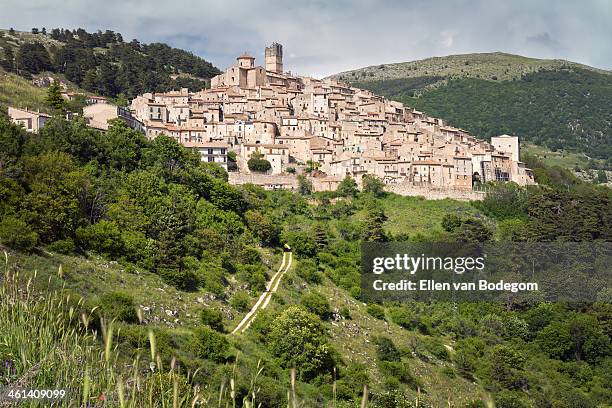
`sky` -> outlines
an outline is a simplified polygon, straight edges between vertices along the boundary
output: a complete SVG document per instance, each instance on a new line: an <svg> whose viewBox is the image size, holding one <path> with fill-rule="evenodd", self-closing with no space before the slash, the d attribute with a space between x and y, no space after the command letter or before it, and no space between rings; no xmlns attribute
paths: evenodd
<svg viewBox="0 0 612 408"><path fill-rule="evenodd" d="M539 58L561 58L605 69L612 69L612 0L549 1L527 0L403 0L153 0L147 1L125 0L0 0L0 27L29 30L33 27L83 28L89 31L110 29L122 33L125 40L136 38L142 42L165 42L172 46L185 49L208 60L221 69L230 66L237 55L245 51L257 58L256 63L263 65L263 48L275 41L283 44L285 69L301 75L320 77L365 66L416 60L430 57L464 53L499 51Z"/></svg>

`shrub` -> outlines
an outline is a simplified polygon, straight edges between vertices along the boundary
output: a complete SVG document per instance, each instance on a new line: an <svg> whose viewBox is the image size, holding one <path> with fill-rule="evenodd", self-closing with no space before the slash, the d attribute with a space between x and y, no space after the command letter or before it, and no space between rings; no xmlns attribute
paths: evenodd
<svg viewBox="0 0 612 408"><path fill-rule="evenodd" d="M415 329L419 324L418 318L417 318L405 307L394 307L390 309L389 313L391 321L406 329L411 330Z"/></svg>
<svg viewBox="0 0 612 408"><path fill-rule="evenodd" d="M303 297L301 303L308 311L317 315L323 319L328 319L331 315L331 308L329 303L325 297L321 294L317 292L310 292Z"/></svg>
<svg viewBox="0 0 612 408"><path fill-rule="evenodd" d="M308 232L304 231L283 231L281 238L282 242L287 243L298 254L302 256L310 257L315 255L317 251L317 245L315 240L312 234Z"/></svg>
<svg viewBox="0 0 612 408"><path fill-rule="evenodd" d="M240 291L235 293L232 297L230 301L230 305L234 308L238 310L243 312L248 310L250 301L250 297L246 291Z"/></svg>
<svg viewBox="0 0 612 408"><path fill-rule="evenodd" d="M283 367L295 367L301 379L311 379L321 374L330 372L334 363L331 350L326 339L326 332L318 317L299 306L290 306L271 322L269 333L267 337L267 344L270 349L280 360Z"/></svg>
<svg viewBox="0 0 612 408"><path fill-rule="evenodd" d="M313 261L306 259L298 264L296 272L298 276L299 276L307 282L313 284L320 284L322 281L322 274L318 271L318 267Z"/></svg>
<svg viewBox="0 0 612 408"><path fill-rule="evenodd" d="M31 251L38 242L38 235L36 232L32 231L28 224L18 218L11 216L7 216L0 223L0 242L13 249L27 251Z"/></svg>
<svg viewBox="0 0 612 408"><path fill-rule="evenodd" d="M401 361L401 355L399 351L394 344L391 339L383 336L378 336L374 338L374 342L377 347L376 354L378 359L382 361Z"/></svg>
<svg viewBox="0 0 612 408"><path fill-rule="evenodd" d="M223 362L228 358L229 344L225 336L207 327L203 327L195 330L194 334L195 338L194 344L197 355L203 358L219 363Z"/></svg>
<svg viewBox="0 0 612 408"><path fill-rule="evenodd" d="M224 332L223 322L223 318L222 314L219 310L210 308L203 308L200 313L200 319L203 324L208 326L212 329L220 332Z"/></svg>
<svg viewBox="0 0 612 408"><path fill-rule="evenodd" d="M198 279L196 275L192 271L188 270L183 270L171 268L159 268L158 271L164 282L177 288L181 290L188 291L193 291L197 289L198 283Z"/></svg>
<svg viewBox="0 0 612 408"><path fill-rule="evenodd" d="M503 390L495 396L495 406L498 408L527 408L531 406L526 400L522 393Z"/></svg>
<svg viewBox="0 0 612 408"><path fill-rule="evenodd" d="M138 318L134 304L133 299L129 294L121 292L110 292L101 296L99 303L100 309L107 318L114 319L130 323L138 323Z"/></svg>
<svg viewBox="0 0 612 408"><path fill-rule="evenodd" d="M46 247L49 251L58 253L63 254L71 254L75 252L76 248L74 242L70 237L65 239L56 241L51 243Z"/></svg>
<svg viewBox="0 0 612 408"><path fill-rule="evenodd" d="M256 172L261 172L263 173L269 171L271 168L271 163L267 160L263 159L263 155L259 153L253 153L247 163L249 170Z"/></svg>
<svg viewBox="0 0 612 408"><path fill-rule="evenodd" d="M86 248L103 255L114 256L118 255L122 248L121 234L117 225L113 222L105 220L101 220L100 222L85 227L81 227L76 230L77 241Z"/></svg>
<svg viewBox="0 0 612 408"><path fill-rule="evenodd" d="M367 307L367 313L371 315L373 317L380 320L384 320L385 318L385 309L381 306L377 304L369 304Z"/></svg>
<svg viewBox="0 0 612 408"><path fill-rule="evenodd" d="M432 355L440 360L444 360L445 361L449 360L449 354L448 350L443 343L443 342L436 338L426 338L422 341L427 351L431 353Z"/></svg>

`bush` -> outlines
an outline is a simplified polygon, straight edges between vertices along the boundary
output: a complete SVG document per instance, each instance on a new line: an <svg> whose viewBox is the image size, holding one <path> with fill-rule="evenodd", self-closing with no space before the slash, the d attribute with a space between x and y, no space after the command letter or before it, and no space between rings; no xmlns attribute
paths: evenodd
<svg viewBox="0 0 612 408"><path fill-rule="evenodd" d="M260 172L265 173L271 169L271 163L263 158L263 155L257 153L253 153L247 163L249 170L255 172Z"/></svg>
<svg viewBox="0 0 612 408"><path fill-rule="evenodd" d="M196 275L192 271L188 270L182 270L170 268L159 268L158 271L164 282L177 288L178 289L186 291L196 291L198 284L198 279Z"/></svg>
<svg viewBox="0 0 612 408"><path fill-rule="evenodd" d="M18 218L11 216L7 216L0 223L0 242L13 249L27 251L31 251L38 242L38 235L36 232L32 231L28 224Z"/></svg>
<svg viewBox="0 0 612 408"><path fill-rule="evenodd" d="M389 313L391 321L402 327L406 329L411 330L415 329L419 324L418 318L417 318L405 307L394 307L390 309Z"/></svg>
<svg viewBox="0 0 612 408"><path fill-rule="evenodd" d="M495 396L495 406L498 408L527 408L531 406L526 400L522 393L503 390Z"/></svg>
<svg viewBox="0 0 612 408"><path fill-rule="evenodd" d="M385 320L385 309L381 306L377 304L369 304L367 307L367 313L371 315L373 317L380 320Z"/></svg>
<svg viewBox="0 0 612 408"><path fill-rule="evenodd" d="M219 363L223 362L228 358L229 344L225 336L207 327L203 327L195 330L194 334L195 338L194 345L196 354L200 357Z"/></svg>
<svg viewBox="0 0 612 408"><path fill-rule="evenodd" d="M133 300L133 298L128 294L121 292L110 292L101 296L99 303L100 309L103 312L104 316L110 319L115 319L129 323L138 323L138 318Z"/></svg>
<svg viewBox="0 0 612 408"><path fill-rule="evenodd" d="M298 276L299 276L307 282L313 284L320 284L322 281L322 274L318 271L318 267L313 261L306 259L298 264L296 272Z"/></svg>
<svg viewBox="0 0 612 408"><path fill-rule="evenodd" d="M51 243L46 247L49 251L58 253L63 254L73 254L76 249L74 242L71 238L68 238L63 240L59 240Z"/></svg>
<svg viewBox="0 0 612 408"><path fill-rule="evenodd" d="M312 234L308 232L304 231L284 231L281 235L281 241L288 244L298 255L309 257L315 256L318 248L315 240Z"/></svg>
<svg viewBox="0 0 612 408"><path fill-rule="evenodd" d="M219 332L224 332L223 322L223 318L222 314L219 310L210 308L206 308L201 310L200 315L200 319L203 324L209 326L210 328Z"/></svg>
<svg viewBox="0 0 612 408"><path fill-rule="evenodd" d="M449 354L448 350L445 346L439 339L433 338L425 338L423 342L425 347L427 351L431 353L432 355L440 360L444 360L445 361L449 360Z"/></svg>
<svg viewBox="0 0 612 408"><path fill-rule="evenodd" d="M246 291L240 291L235 293L232 297L230 301L230 305L234 308L240 311L244 312L249 309L250 297Z"/></svg>
<svg viewBox="0 0 612 408"><path fill-rule="evenodd" d="M331 372L334 363L330 347L327 343L325 329L318 317L299 306L289 306L271 323L267 340L267 344L271 352L279 358L284 368L295 367L300 377L306 380L314 378L319 375Z"/></svg>
<svg viewBox="0 0 612 408"><path fill-rule="evenodd" d="M81 227L76 230L76 236L79 244L100 254L110 256L116 256L121 252L122 246L121 234L117 225L113 222L105 220L101 220L100 222L85 227Z"/></svg>
<svg viewBox="0 0 612 408"><path fill-rule="evenodd" d="M401 361L401 355L399 351L393 343L391 339L383 336L379 336L373 339L377 347L376 353L377 357L380 361Z"/></svg>
<svg viewBox="0 0 612 408"><path fill-rule="evenodd" d="M317 315L323 319L328 319L331 315L331 308L326 298L321 294L317 292L310 292L303 297L301 303L308 311Z"/></svg>

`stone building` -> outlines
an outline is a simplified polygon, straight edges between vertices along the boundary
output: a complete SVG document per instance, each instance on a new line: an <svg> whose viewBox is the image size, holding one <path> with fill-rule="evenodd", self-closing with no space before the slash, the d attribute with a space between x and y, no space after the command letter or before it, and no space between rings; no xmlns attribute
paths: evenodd
<svg viewBox="0 0 612 408"><path fill-rule="evenodd" d="M465 131L448 125L444 120L432 117L402 104L335 80L298 76L284 71L282 45L274 43L264 49L264 67L256 65L256 58L245 52L237 57L235 63L219 75L211 79L211 88L192 93L185 89L163 93L149 93L136 97L131 104L131 111L145 124L147 137L152 138L164 133L191 147L220 142L237 153L239 171L248 175L247 161L256 150L273 165L267 177L295 177L286 173L288 167L316 165L319 182L313 184L328 189L348 174L360 184L364 174L373 174L390 186L401 185L397 190L402 191L411 186L418 189L436 189L471 190L476 182L512 181L522 185L534 183L532 171L519 161L520 147L517 136L502 135L491 139L491 143L477 138ZM290 185L267 180L266 185Z"/></svg>

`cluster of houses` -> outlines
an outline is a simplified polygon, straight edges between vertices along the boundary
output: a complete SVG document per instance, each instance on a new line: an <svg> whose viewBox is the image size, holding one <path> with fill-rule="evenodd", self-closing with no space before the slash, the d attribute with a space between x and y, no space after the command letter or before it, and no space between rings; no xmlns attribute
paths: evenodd
<svg viewBox="0 0 612 408"><path fill-rule="evenodd" d="M163 93L145 93L132 100L129 109L98 103L87 106L83 113L92 126L104 129L109 119L119 117L151 138L164 134L174 138L186 147L197 149L204 161L215 162L228 169L228 152L235 151L237 158L237 172L250 174L247 161L256 152L271 164L266 185L274 185L268 181L304 172L323 180L330 189L348 175L360 183L365 174L375 175L387 184L400 184L434 188L472 189L475 182L512 181L522 185L534 183L533 173L519 159L519 141L517 137L505 135L492 138L490 143L475 137L464 130L452 127L439 118L433 118L402 104L332 79L320 80L283 71L283 50L280 44L275 43L265 49L265 66L256 66L254 57L245 53L237 58L235 64L211 80L211 87L194 93L185 89Z"/></svg>

